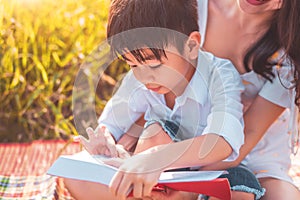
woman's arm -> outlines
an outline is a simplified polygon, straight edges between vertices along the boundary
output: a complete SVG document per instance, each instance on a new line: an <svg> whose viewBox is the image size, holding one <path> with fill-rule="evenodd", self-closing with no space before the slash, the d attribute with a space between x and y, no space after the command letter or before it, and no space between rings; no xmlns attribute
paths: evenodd
<svg viewBox="0 0 300 200"><path fill-rule="evenodd" d="M253 103L244 115L244 119L245 127L244 131L245 133L245 141L243 145L240 150L239 157L235 161L231 162L218 162L208 166L203 167L203 170L213 170L226 169L238 165L250 152L256 145L264 135L273 122L281 115L285 108L275 104L267 100L260 96L257 96Z"/></svg>
<svg viewBox="0 0 300 200"><path fill-rule="evenodd" d="M239 159L239 161L242 161L250 152L256 145L264 135L269 127L270 127L273 122L280 116L285 109L285 108L270 102L262 97L258 96L250 108L245 114L244 116L245 126L245 142L241 149Z"/></svg>

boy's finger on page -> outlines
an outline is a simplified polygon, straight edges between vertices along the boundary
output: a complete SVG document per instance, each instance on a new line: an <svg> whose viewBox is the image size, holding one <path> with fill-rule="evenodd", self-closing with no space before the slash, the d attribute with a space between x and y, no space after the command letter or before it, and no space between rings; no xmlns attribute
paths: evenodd
<svg viewBox="0 0 300 200"><path fill-rule="evenodd" d="M116 145L109 142L107 144L108 151L109 150L111 158L112 157L118 157L118 153L116 147Z"/></svg>
<svg viewBox="0 0 300 200"><path fill-rule="evenodd" d="M123 173L123 172L118 171L113 177L111 180L110 184L109 185L109 193L110 191L112 195L115 196L117 195L117 191L120 183L122 180L124 174ZM107 160L103 162L107 164L108 164L107 161Z"/></svg>
<svg viewBox="0 0 300 200"><path fill-rule="evenodd" d="M102 154L107 156L110 157L115 157L113 156L112 156L108 148L105 148L105 150L103 150Z"/></svg>
<svg viewBox="0 0 300 200"><path fill-rule="evenodd" d="M126 151L122 145L117 144L116 147L118 155L118 157L123 158L129 158L130 156L130 154Z"/></svg>
<svg viewBox="0 0 300 200"><path fill-rule="evenodd" d="M135 183L134 185L133 192L133 196L136 198L142 198L144 196L143 193L143 183Z"/></svg>
<svg viewBox="0 0 300 200"><path fill-rule="evenodd" d="M98 126L95 130L95 132L96 132L104 134L106 129L106 127L102 125Z"/></svg>
<svg viewBox="0 0 300 200"><path fill-rule="evenodd" d="M122 149L118 149L118 157L119 157L123 159L129 158L130 156L130 155L126 150Z"/></svg>
<svg viewBox="0 0 300 200"><path fill-rule="evenodd" d="M132 190L133 189L132 184L132 180L131 182L130 176L130 174L128 178L128 175L124 174L122 177L121 181L119 182L117 192L116 190L116 195L119 199L123 199L125 200L128 195Z"/></svg>
<svg viewBox="0 0 300 200"><path fill-rule="evenodd" d="M103 127L98 128L100 127L98 127L95 131L97 136L97 139L101 141L106 141L106 139L103 131Z"/></svg>
<svg viewBox="0 0 300 200"><path fill-rule="evenodd" d="M94 130L90 127L89 126L86 130L87 134L90 140L91 139L95 137L95 135Z"/></svg>
<svg viewBox="0 0 300 200"><path fill-rule="evenodd" d="M143 196L147 197L145 196L151 196L151 194L153 186L148 184L144 184L143 191Z"/></svg>
<svg viewBox="0 0 300 200"><path fill-rule="evenodd" d="M80 142L84 147L87 151L88 150L90 145L89 146L89 141L84 137L80 135L79 138Z"/></svg>
<svg viewBox="0 0 300 200"><path fill-rule="evenodd" d="M81 144L85 147L89 146L89 144L88 146L89 142L85 137L80 135L78 138Z"/></svg>
<svg viewBox="0 0 300 200"><path fill-rule="evenodd" d="M124 160L120 158L110 158L112 159L108 159L102 162L106 163L105 164L113 166L117 168L118 168L123 164Z"/></svg>

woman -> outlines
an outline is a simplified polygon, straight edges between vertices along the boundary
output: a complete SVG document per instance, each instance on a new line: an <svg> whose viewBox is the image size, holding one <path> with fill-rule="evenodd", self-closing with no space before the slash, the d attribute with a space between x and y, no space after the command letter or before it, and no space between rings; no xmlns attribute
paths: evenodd
<svg viewBox="0 0 300 200"><path fill-rule="evenodd" d="M255 173L261 184L267 190L263 199L300 199L299 190L293 185L292 180L288 175L290 164L290 150L289 143L290 137L287 130L290 113L284 108L289 107L289 94L292 90L288 90L284 87L292 88L291 82L286 80L288 74L292 75L290 79L295 79L296 96L293 100L299 106L300 38L299 34L300 26L300 1L296 0L229 0L225 1L211 0L198 0L199 9L200 29L202 37L202 47L207 51L211 52L217 56L230 59L240 73L246 89L243 95L245 128L245 143L240 152L240 157L233 163L219 163L202 169L224 169L235 166L242 161L251 170ZM295 73L291 73L291 65L295 67ZM284 59L287 55L291 60ZM276 71L276 65L281 68Z"/></svg>
<svg viewBox="0 0 300 200"><path fill-rule="evenodd" d="M291 137L288 133L289 129L295 135L296 124L291 121L290 116L295 117L299 104L300 83L299 79L300 65L300 34L300 0L228 0L224 1L214 0L198 0L199 13L202 48L219 57L230 59L240 73L246 89L242 97L244 106L245 134L245 143L242 147L239 158L234 162L222 162L201 168L204 170L225 169L236 166L241 162L254 172L262 185L267 191L262 199L280 200L285 199L300 199L300 193L293 183L288 173L291 163L290 157L292 144L297 141L291 141ZM295 111L285 110L289 107Z"/></svg>

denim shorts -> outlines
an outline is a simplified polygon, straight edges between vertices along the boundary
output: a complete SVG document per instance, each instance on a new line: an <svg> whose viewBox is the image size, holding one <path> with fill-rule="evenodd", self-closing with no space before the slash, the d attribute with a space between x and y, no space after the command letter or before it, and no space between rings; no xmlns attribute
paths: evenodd
<svg viewBox="0 0 300 200"><path fill-rule="evenodd" d="M257 200L261 198L264 194L265 193L265 189L261 187L261 186L258 180L252 172L247 168L243 165L239 165L239 166L232 168L227 169L228 173L226 174L221 175L220 178L227 178L230 184L232 192L233 191L237 191L249 193L253 193L255 195L255 199ZM208 200L209 198L210 197L204 196L200 196L202 197L198 199Z"/></svg>
<svg viewBox="0 0 300 200"><path fill-rule="evenodd" d="M181 141L180 136L181 134L182 136L180 129L180 125L172 121L168 120L158 119L160 120L150 120L146 122L144 128L146 128L151 125L155 123L156 123L160 124L162 128L168 135L172 140L172 141L176 142Z"/></svg>

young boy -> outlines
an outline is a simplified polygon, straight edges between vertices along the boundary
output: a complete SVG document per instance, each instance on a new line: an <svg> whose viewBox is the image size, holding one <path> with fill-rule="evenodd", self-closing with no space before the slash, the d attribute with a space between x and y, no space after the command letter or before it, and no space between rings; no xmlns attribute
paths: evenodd
<svg viewBox="0 0 300 200"><path fill-rule="evenodd" d="M145 113L144 117L146 124L138 145L139 152L149 148L150 153L137 154L124 161L110 186L110 194L106 186L89 183L82 185L79 181L65 180L71 193L78 199L84 198L89 199L97 198L102 199L124 199L128 190L133 187L133 195L138 198L150 195L151 189L156 183L160 173L167 169L186 167L201 166L225 159L233 160L237 157L239 149L243 142L243 126L242 105L240 101L240 95L243 88L239 75L234 66L227 60L220 59L199 49L201 37L198 31L197 5L196 0L113 0L110 7L107 32L108 40L113 50L125 60L131 69L124 79L119 89L107 104L99 120L99 126L95 132L91 129L87 130L91 142L81 141L91 153L108 154L112 156L119 156L121 151L115 145L122 135L127 132L134 122ZM171 141L175 144L150 148L156 145L165 144ZM157 159L159 154L164 159ZM101 140L99 144L95 141ZM86 192L87 187L90 192Z"/></svg>

